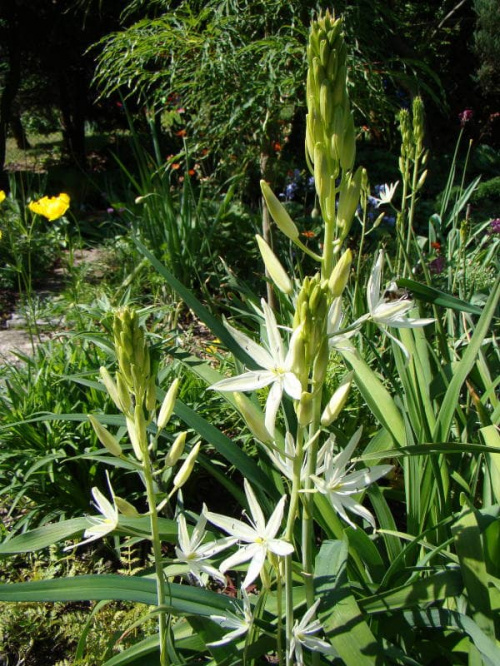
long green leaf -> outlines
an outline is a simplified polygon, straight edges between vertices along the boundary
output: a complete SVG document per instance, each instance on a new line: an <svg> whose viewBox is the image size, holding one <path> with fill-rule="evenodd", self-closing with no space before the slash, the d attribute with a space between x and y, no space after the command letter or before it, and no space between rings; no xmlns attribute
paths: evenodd
<svg viewBox="0 0 500 666"><path fill-rule="evenodd" d="M452 528L452 532L455 538L456 551L460 562L461 571L467 592L468 599L471 606L474 620L480 629L488 636L494 639L495 633L488 587L488 580L483 547L479 526L475 511L467 502L458 520Z"/></svg>
<svg viewBox="0 0 500 666"><path fill-rule="evenodd" d="M350 590L347 573L348 546L346 541L324 541L316 559L315 572L315 589L321 601L318 614L328 638L346 666L375 665L377 656L381 653L380 647L365 620Z"/></svg>
<svg viewBox="0 0 500 666"><path fill-rule="evenodd" d="M154 606L157 602L156 581L152 578L125 576L111 574L107 575L89 575L38 581L0 585L0 601L11 602L62 602L92 600L96 601L107 600L131 601ZM193 586L171 583L166 585L166 606L174 613L182 615L195 615L208 616L212 614L225 615L233 608L231 600L223 595Z"/></svg>
<svg viewBox="0 0 500 666"><path fill-rule="evenodd" d="M340 350L342 354L354 371L356 384L365 401L374 415L392 436L397 443L401 446L405 446L406 442L405 428L402 416L389 393L372 369L366 364L357 351Z"/></svg>
<svg viewBox="0 0 500 666"><path fill-rule="evenodd" d="M460 362L455 366L453 376L448 387L439 412L433 436L433 442L447 441L450 429L462 386L473 367L481 345L488 332L491 321L495 313L500 293L500 277L498 277L479 320L476 325L472 336Z"/></svg>
<svg viewBox="0 0 500 666"><path fill-rule="evenodd" d="M482 309L474 305L431 286L406 278L399 278L397 282L398 287L409 290L417 300L437 305L460 312L467 312L473 314L481 315Z"/></svg>

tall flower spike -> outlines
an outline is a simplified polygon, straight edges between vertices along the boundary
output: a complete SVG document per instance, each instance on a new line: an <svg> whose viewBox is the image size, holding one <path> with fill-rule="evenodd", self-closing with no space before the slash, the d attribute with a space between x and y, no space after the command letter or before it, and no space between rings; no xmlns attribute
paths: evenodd
<svg viewBox="0 0 500 666"><path fill-rule="evenodd" d="M409 354L402 342L389 332L386 327L403 328L410 328L421 327L434 322L435 320L431 318L410 318L406 316L414 306L414 301L404 298L394 301L389 301L385 295L385 290L381 290L381 282L383 269L384 257L383 250L380 250L379 255L371 274L368 282L367 295L369 314L369 318L383 330L402 350L408 361L409 359Z"/></svg>
<svg viewBox="0 0 500 666"><path fill-rule="evenodd" d="M289 349L286 354L274 314L266 302L261 300L267 331L269 352L250 338L227 324L226 326L237 343L252 357L262 370L248 371L236 377L225 379L211 386L211 389L221 391L252 391L271 385L266 404L265 415L265 426L272 437L274 435L276 416L284 392L294 399L299 400L302 392L301 382L292 370L293 355L293 335L299 335L300 329L295 330L290 341Z"/></svg>
<svg viewBox="0 0 500 666"><path fill-rule="evenodd" d="M248 481L244 478L244 488L251 514L250 525L237 519L206 511L205 516L209 521L240 541L248 545L244 546L234 554L221 563L220 569L221 573L245 562L250 561L246 576L242 584L242 588L246 588L259 576L269 552L273 553L279 556L285 556L291 554L294 550L292 544L275 536L280 528L283 518L286 495L281 498L267 524L262 510Z"/></svg>
<svg viewBox="0 0 500 666"><path fill-rule="evenodd" d="M354 465L350 464L352 455L361 437L362 427L360 427L353 436L344 450L334 456L332 452L332 448L335 441L334 437L329 438L330 448L325 455L324 470L324 478L315 475L311 477L316 487L317 491L327 496L336 512L352 527L357 527L348 516L346 510L356 514L365 520L375 529L375 520L372 514L364 507L353 499L352 495L362 492L365 488L375 481L389 473L392 469L392 465L382 465L351 471Z"/></svg>

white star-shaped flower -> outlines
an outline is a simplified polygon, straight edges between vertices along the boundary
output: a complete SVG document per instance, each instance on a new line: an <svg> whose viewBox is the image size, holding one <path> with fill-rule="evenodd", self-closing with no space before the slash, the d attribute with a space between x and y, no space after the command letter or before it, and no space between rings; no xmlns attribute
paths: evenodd
<svg viewBox="0 0 500 666"><path fill-rule="evenodd" d="M236 538L226 538L210 542L203 543L206 535L205 528L207 520L205 515L201 514L190 536L189 535L185 518L183 513L180 513L177 518L178 528L178 545L175 549L178 561L187 564L190 572L195 578L201 586L205 585L200 574L205 573L219 581L225 585L226 581L225 578L218 569L206 562L205 560L215 555L236 542Z"/></svg>
<svg viewBox="0 0 500 666"><path fill-rule="evenodd" d="M239 550L221 563L220 569L222 573L246 561L250 561L245 579L242 584L242 588L246 588L259 576L269 551L279 556L285 556L291 554L294 550L293 545L282 539L275 538L282 522L286 497L282 497L275 508L267 525L262 510L248 481L244 479L244 488L251 514L250 525L237 519L206 511L205 515L208 520L244 544Z"/></svg>
<svg viewBox="0 0 500 666"><path fill-rule="evenodd" d="M290 642L289 655L295 666L304 666L303 655L303 646L310 650L321 652L324 654L337 655L332 645L313 635L322 629L320 621L313 618L320 602L319 598L307 611L301 620L295 622L292 631L292 639Z"/></svg>
<svg viewBox="0 0 500 666"><path fill-rule="evenodd" d="M376 202L376 209L382 205L390 203L392 200L399 183L399 180L395 183L389 184L385 184L380 187L379 193L379 197L372 197Z"/></svg>
<svg viewBox="0 0 500 666"><path fill-rule="evenodd" d="M216 647L224 645L247 633L250 629L253 620L253 616L249 598L245 590L241 589L243 605L242 607L234 603L235 613L229 612L227 616L223 616L209 615L210 619L224 629L230 629L231 631L218 641L206 644L211 647Z"/></svg>
<svg viewBox="0 0 500 666"><path fill-rule="evenodd" d="M119 512L116 505L114 493L108 475L106 476L113 500L113 504L105 497L97 487L93 487L91 491L96 507L103 516L95 516L89 517L93 525L85 530L83 535L84 540L74 545L67 547L63 550L67 551L103 537L112 532L118 527L119 519Z"/></svg>
<svg viewBox="0 0 500 666"><path fill-rule="evenodd" d="M325 455L324 468L324 477L311 476L317 490L328 497L332 505L339 515L353 528L357 527L348 516L346 510L356 514L363 518L375 529L375 520L372 514L354 499L352 495L362 492L365 488L375 481L389 473L392 469L392 465L382 465L351 471L354 467L350 463L351 457L361 437L362 427L360 427L353 436L344 450L334 456L332 449L334 441L334 437L329 438L330 448Z"/></svg>
<svg viewBox="0 0 500 666"><path fill-rule="evenodd" d="M299 401L302 391L301 382L292 370L293 354L293 336L300 335L300 329L296 329L290 341L289 349L286 353L273 311L263 299L262 304L267 331L269 352L246 335L226 324L231 334L236 341L262 369L258 370L248 371L236 377L225 379L209 387L219 391L249 391L259 389L271 385L265 408L265 425L270 434L274 435L276 415L284 392L294 399Z"/></svg>
<svg viewBox="0 0 500 666"><path fill-rule="evenodd" d="M380 250L378 258L375 264L369 279L367 290L367 297L369 313L369 318L376 324L401 348L407 359L409 358L408 352L402 343L386 329L386 327L403 328L410 328L421 327L434 322L435 320L431 318L421 318L417 319L407 317L408 312L414 307L414 302L406 298L401 298L397 300L388 300L385 295L386 290L381 290L381 283L384 259L383 250Z"/></svg>

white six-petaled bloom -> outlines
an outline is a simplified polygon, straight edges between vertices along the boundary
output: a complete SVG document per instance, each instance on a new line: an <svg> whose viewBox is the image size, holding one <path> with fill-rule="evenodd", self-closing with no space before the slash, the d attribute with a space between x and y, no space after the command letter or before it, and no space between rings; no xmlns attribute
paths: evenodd
<svg viewBox="0 0 500 666"><path fill-rule="evenodd" d="M108 476L106 476L113 500L113 504L105 497L97 487L93 487L91 491L96 507L103 516L95 516L89 517L93 525L86 529L83 535L84 540L71 546L67 547L63 550L67 551L103 537L112 532L118 527L119 519L119 512L116 505L114 493Z"/></svg>
<svg viewBox="0 0 500 666"><path fill-rule="evenodd" d="M317 491L327 496L336 512L353 528L357 527L348 516L346 510L358 515L365 520L375 529L375 520L372 514L351 496L363 491L368 486L375 481L389 473L394 468L390 465L380 465L352 471L353 467L350 463L351 457L361 437L362 427L360 427L353 436L346 447L340 453L333 455L332 447L335 440L333 436L329 439L331 446L325 455L323 479L315 475L311 477L315 485Z"/></svg>
<svg viewBox="0 0 500 666"><path fill-rule="evenodd" d="M224 645L244 635L250 630L253 619L252 611L248 595L244 589L241 590L243 603L242 607L234 603L235 613L229 612L227 616L210 615L209 618L223 629L230 629L231 631L218 641L208 643L207 645L211 647L216 647Z"/></svg>
<svg viewBox="0 0 500 666"><path fill-rule="evenodd" d="M293 545L282 539L275 538L282 522L286 497L282 497L276 506L267 524L262 510L248 481L244 478L244 488L251 514L250 525L234 518L211 512L205 510L205 515L208 520L244 544L238 551L223 561L219 567L222 573L244 562L250 561L245 579L242 584L242 588L246 588L259 576L269 552L273 553L279 556L285 556L291 554L294 550Z"/></svg>
<svg viewBox="0 0 500 666"><path fill-rule="evenodd" d="M386 327L403 328L410 328L421 327L434 322L435 320L431 318L410 318L406 316L414 306L414 302L407 298L401 298L397 300L388 300L386 296L386 291L381 289L381 283L384 259L383 250L380 250L379 255L371 274L368 282L367 295L369 314L369 319L382 328L387 335L401 348L407 359L409 358L408 352L400 340L399 340L388 331Z"/></svg>
<svg viewBox="0 0 500 666"><path fill-rule="evenodd" d="M304 666L303 655L303 646L310 650L320 652L324 654L336 655L337 654L332 645L313 635L322 629L321 622L317 619L312 620L320 602L319 598L307 611L301 620L295 622L292 631L292 639L290 642L289 652L290 660L294 658L293 662L295 666Z"/></svg>
<svg viewBox="0 0 500 666"><path fill-rule="evenodd" d="M372 197L376 202L376 206L377 208L382 205L390 203L392 200L399 183L399 181L391 184L385 184L380 187L379 193L379 197Z"/></svg>
<svg viewBox="0 0 500 666"><path fill-rule="evenodd" d="M178 561L187 564L190 572L201 586L205 585L200 574L205 573L214 578L223 584L227 583L224 577L219 570L205 561L207 559L217 554L235 543L237 539L230 537L214 541L203 543L206 535L205 528L207 520L205 515L201 514L189 537L186 520L183 513L180 513L177 518L178 528L178 545L175 549Z"/></svg>
<svg viewBox="0 0 500 666"><path fill-rule="evenodd" d="M225 379L209 387L219 391L249 391L259 389L271 385L265 408L265 425L270 434L274 435L276 415L284 392L294 399L299 400L302 392L301 382L292 370L293 352L293 343L290 339L289 351L285 353L284 346L273 311L263 299L262 304L267 331L269 352L246 335L226 324L232 336L236 341L262 369L248 371L236 377ZM300 329L296 329L292 337L300 334Z"/></svg>

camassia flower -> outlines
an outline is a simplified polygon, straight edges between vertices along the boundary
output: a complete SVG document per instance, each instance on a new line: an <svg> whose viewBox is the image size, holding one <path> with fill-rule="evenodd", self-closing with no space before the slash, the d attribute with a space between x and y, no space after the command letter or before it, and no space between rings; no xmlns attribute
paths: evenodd
<svg viewBox="0 0 500 666"><path fill-rule="evenodd" d="M345 511L349 511L358 515L365 520L375 529L375 519L369 511L355 500L352 496L363 491L367 486L389 473L392 469L392 465L379 465L368 468L352 471L351 457L361 437L362 427L360 427L353 436L346 447L340 453L333 455L332 448L335 441L334 437L329 438L330 448L325 454L324 467L324 476L321 478L315 475L311 477L318 492L327 496L338 515L354 528L356 527Z"/></svg>
<svg viewBox="0 0 500 666"><path fill-rule="evenodd" d="M408 352L400 340L395 337L388 331L386 327L402 328L412 328L425 326L435 321L433 318L410 318L406 316L414 306L414 302L407 298L402 298L395 300L389 300L386 296L386 291L381 289L381 282L384 258L382 249L373 269L368 282L367 297L369 313L368 318L376 324L401 348L407 359L409 359Z"/></svg>
<svg viewBox="0 0 500 666"><path fill-rule="evenodd" d="M224 645L244 635L250 630L253 620L253 615L248 595L244 589L241 590L243 604L242 608L234 603L235 612L229 612L227 616L222 616L210 615L209 618L223 629L230 629L231 631L218 641L208 643L207 645L211 647L216 647Z"/></svg>
<svg viewBox="0 0 500 666"><path fill-rule="evenodd" d="M113 499L113 504L103 495L97 487L92 488L91 492L97 508L103 516L92 516L90 519L93 525L85 530L84 535L84 540L74 545L64 548L67 551L103 537L115 530L118 526L119 518L119 513L116 505L114 493L108 477L108 483Z"/></svg>
<svg viewBox="0 0 500 666"><path fill-rule="evenodd" d="M267 525L262 510L248 481L244 478L244 488L251 514L250 525L239 520L219 514L205 511L206 518L212 523L222 529L230 535L246 545L221 563L220 569L222 573L242 563L251 560L246 575L241 588L246 588L259 576L269 552L279 556L285 556L291 554L294 550L293 545L282 539L275 538L282 522L286 497L282 497L276 506Z"/></svg>
<svg viewBox="0 0 500 666"><path fill-rule="evenodd" d="M320 652L324 654L337 655L332 645L313 635L322 629L321 623L318 619L313 620L314 615L320 602L319 598L307 611L301 620L295 622L292 631L292 639L290 643L290 658L296 666L304 666L303 653L303 646L310 650Z"/></svg>
<svg viewBox="0 0 500 666"><path fill-rule="evenodd" d="M378 193L380 197L372 197L375 203L376 209L382 205L390 203L392 200L399 183L399 180L395 183L391 184L385 184L380 186Z"/></svg>
<svg viewBox="0 0 500 666"><path fill-rule="evenodd" d="M261 303L263 309L268 339L268 351L244 334L227 324L226 325L231 334L236 341L262 369L249 371L236 377L225 379L209 387L219 391L249 391L259 389L271 385L265 408L265 425L270 434L274 435L276 415L283 395L283 391L296 400L300 399L302 391L301 382L292 370L294 337L300 335L301 331L298 327L292 335L289 346L289 350L286 354L274 313L267 303L263 299Z"/></svg>
<svg viewBox="0 0 500 666"><path fill-rule="evenodd" d="M224 576L213 566L204 561L215 555L224 549L234 544L238 540L234 537L230 537L211 542L203 543L206 535L205 530L207 520L203 512L200 516L190 536L189 535L184 514L180 513L177 520L178 524L178 545L175 549L177 557L179 561L188 565L190 572L196 579L201 586L205 585L200 574L206 573L225 585L226 581Z"/></svg>
<svg viewBox="0 0 500 666"><path fill-rule="evenodd" d="M31 211L42 216L46 217L49 221L53 221L63 216L68 209L70 204L70 198L66 193L61 193L56 197L43 197L39 200L30 202L28 206Z"/></svg>

